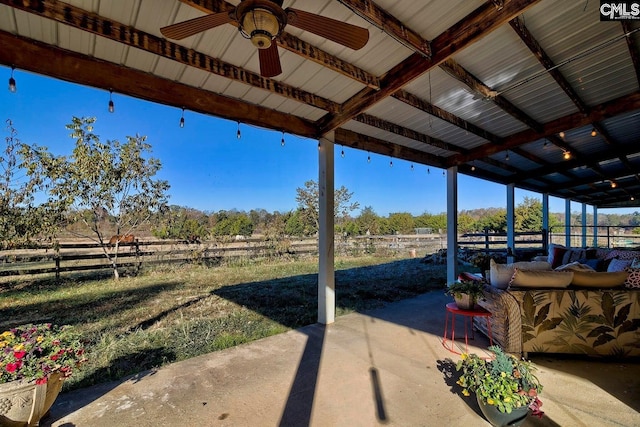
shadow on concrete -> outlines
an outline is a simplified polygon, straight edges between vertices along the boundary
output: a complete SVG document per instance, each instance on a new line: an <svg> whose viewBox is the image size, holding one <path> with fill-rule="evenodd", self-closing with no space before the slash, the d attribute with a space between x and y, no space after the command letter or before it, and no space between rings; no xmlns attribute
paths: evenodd
<svg viewBox="0 0 640 427"><path fill-rule="evenodd" d="M326 331L326 325L316 324L299 329L299 331L307 335L307 340L293 381L289 393L279 424L280 427L286 427L305 426L310 425L313 405L316 389Z"/></svg>

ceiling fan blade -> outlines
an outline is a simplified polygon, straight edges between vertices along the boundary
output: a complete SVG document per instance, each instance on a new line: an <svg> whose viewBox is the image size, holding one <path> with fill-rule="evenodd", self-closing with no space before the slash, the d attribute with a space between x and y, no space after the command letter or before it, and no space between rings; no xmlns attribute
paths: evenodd
<svg viewBox="0 0 640 427"><path fill-rule="evenodd" d="M289 17L288 24L336 42L352 49L357 50L365 46L369 38L369 32L367 29L326 17L292 8L285 9Z"/></svg>
<svg viewBox="0 0 640 427"><path fill-rule="evenodd" d="M232 21L229 12L220 12L199 17L171 25L160 28L160 32L167 38L180 40L185 38Z"/></svg>
<svg viewBox="0 0 640 427"><path fill-rule="evenodd" d="M260 70L260 74L264 77L268 77L268 78L276 76L282 73L281 63L280 60L277 45L274 41L269 48L265 49L258 49L259 56Z"/></svg>

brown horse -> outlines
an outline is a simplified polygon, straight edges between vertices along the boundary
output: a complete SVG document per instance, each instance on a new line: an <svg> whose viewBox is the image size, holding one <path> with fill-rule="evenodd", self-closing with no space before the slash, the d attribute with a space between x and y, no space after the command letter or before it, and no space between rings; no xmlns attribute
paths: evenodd
<svg viewBox="0 0 640 427"><path fill-rule="evenodd" d="M127 244L131 244L135 242L135 238L133 234L126 234L124 235L114 235L110 238L109 243L110 246L115 246L116 242L120 245Z"/></svg>

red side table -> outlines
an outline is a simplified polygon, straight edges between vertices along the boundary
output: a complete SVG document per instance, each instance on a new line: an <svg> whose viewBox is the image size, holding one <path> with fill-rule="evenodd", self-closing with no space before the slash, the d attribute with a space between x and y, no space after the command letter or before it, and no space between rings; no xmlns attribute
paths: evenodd
<svg viewBox="0 0 640 427"><path fill-rule="evenodd" d="M462 354L455 350L455 316L460 315L464 317L465 352L468 353L468 332L467 325L469 318L471 321L471 327L472 335L471 339L474 339L473 318L476 317L487 317L487 330L489 337L489 341L490 345L493 345L492 341L491 324L491 313L483 308L481 307L466 310L458 308L457 304L454 302L446 304L446 311L444 335L442 344L446 349L455 354ZM451 338L447 339L450 314L452 318L450 334Z"/></svg>

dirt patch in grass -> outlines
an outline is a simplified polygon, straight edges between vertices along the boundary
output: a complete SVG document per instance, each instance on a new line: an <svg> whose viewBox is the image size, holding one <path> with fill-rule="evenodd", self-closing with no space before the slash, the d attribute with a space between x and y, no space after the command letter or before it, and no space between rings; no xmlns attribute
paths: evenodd
<svg viewBox="0 0 640 427"><path fill-rule="evenodd" d="M0 329L4 330L18 324L44 322L75 325L87 340L89 363L64 385L68 390L120 378L137 372L276 334L317 322L317 259L303 260L254 263L250 261L212 268L189 266L156 268L137 277L128 277L115 281L109 278L92 278L85 276L72 276L59 280L20 280L1 284L0 292ZM446 280L446 267L423 264L419 259L401 259L370 257L336 259L336 297L337 315L381 307L390 302L412 297L436 289L444 288Z"/></svg>

